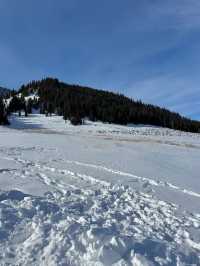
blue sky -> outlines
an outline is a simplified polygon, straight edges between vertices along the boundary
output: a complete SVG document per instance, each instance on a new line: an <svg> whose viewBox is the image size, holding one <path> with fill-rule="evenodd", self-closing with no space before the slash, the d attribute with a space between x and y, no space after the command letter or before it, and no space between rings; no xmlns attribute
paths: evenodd
<svg viewBox="0 0 200 266"><path fill-rule="evenodd" d="M194 0L100 0L15 0L0 0L0 85L12 88L17 88L22 84L34 79L39 79L46 76L57 77L66 82L87 85L97 88L113 90L143 101L166 107L192 118L200 119L200 55L199 51L200 43L200 0Z"/></svg>

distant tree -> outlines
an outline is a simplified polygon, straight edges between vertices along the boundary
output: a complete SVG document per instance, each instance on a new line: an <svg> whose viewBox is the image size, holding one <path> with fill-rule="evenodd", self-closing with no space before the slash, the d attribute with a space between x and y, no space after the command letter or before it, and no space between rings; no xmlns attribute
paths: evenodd
<svg viewBox="0 0 200 266"><path fill-rule="evenodd" d="M10 102L9 107L9 111L10 113L14 112L18 112L19 116L21 116L21 111L24 110L25 114L27 114L26 105L25 101L23 97L13 96L13 97Z"/></svg>
<svg viewBox="0 0 200 266"><path fill-rule="evenodd" d="M6 108L4 102L2 98L0 98L0 125L8 125L9 123L7 116L7 113Z"/></svg>
<svg viewBox="0 0 200 266"><path fill-rule="evenodd" d="M27 102L26 109L27 107L27 112L28 114L32 114L33 102L32 98L31 100L30 98Z"/></svg>
<svg viewBox="0 0 200 266"><path fill-rule="evenodd" d="M82 125L83 123L83 121L81 117L79 116L73 116L69 118L71 119L70 120L71 124L76 126L77 125Z"/></svg>

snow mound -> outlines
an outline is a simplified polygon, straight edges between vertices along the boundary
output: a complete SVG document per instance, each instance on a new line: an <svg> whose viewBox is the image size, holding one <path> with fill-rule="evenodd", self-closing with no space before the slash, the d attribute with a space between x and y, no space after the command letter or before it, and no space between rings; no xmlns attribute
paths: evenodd
<svg viewBox="0 0 200 266"><path fill-rule="evenodd" d="M149 195L143 193L139 193L128 187L122 186L106 186L97 190L81 189L75 189L64 192L59 191L48 192L42 197L31 196L15 190L0 193L0 262L4 261L4 265L52 265L113 265L117 266L126 265L200 265L200 246L196 240L191 237L191 227L193 235L200 236L200 216L179 216L176 206L156 199Z"/></svg>

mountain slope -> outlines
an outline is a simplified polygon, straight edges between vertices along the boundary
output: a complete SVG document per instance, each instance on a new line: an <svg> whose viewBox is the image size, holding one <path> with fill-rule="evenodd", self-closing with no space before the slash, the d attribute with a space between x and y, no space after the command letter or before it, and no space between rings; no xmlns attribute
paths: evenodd
<svg viewBox="0 0 200 266"><path fill-rule="evenodd" d="M196 132L200 132L200 122L191 120L171 111L155 106L149 104L145 104L140 101L135 101L123 95L112 93L113 92L104 91L76 85L70 85L51 78L47 78L40 81L34 81L21 87L19 91L22 95L27 96L31 94L37 94L40 98L38 105L42 113L56 113L64 117L65 120L75 118L79 121L84 117L88 117L90 120L95 121L99 120L105 122L120 124L126 124L130 123L139 124L146 124L153 125L186 131Z"/></svg>

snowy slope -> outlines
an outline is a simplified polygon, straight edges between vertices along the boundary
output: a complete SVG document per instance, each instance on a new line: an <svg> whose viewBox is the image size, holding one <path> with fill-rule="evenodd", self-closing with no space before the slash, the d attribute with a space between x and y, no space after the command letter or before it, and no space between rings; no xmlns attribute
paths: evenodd
<svg viewBox="0 0 200 266"><path fill-rule="evenodd" d="M200 187L199 172L200 138L198 134L185 133L162 128L138 126L133 125L128 127L98 123L92 123L87 121L86 125L74 127L57 116L47 117L36 114L26 118L12 117L11 126L0 128L0 261L0 265L200 265Z"/></svg>

